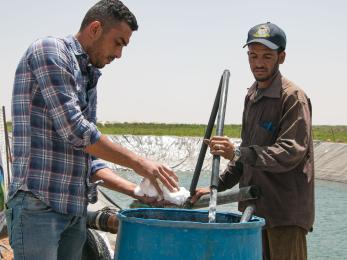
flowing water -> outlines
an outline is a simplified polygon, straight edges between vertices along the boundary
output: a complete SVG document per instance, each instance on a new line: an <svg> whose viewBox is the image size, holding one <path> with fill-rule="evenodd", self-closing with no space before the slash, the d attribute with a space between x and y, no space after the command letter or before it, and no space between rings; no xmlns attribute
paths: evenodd
<svg viewBox="0 0 347 260"><path fill-rule="evenodd" d="M216 221L216 215L217 197L217 190L216 188L212 188L210 195L209 212L208 216L209 222L210 223L215 223Z"/></svg>
<svg viewBox="0 0 347 260"><path fill-rule="evenodd" d="M310 259L327 260L325 259L334 260L347 259L347 184L343 183L330 182L326 181L316 180L315 196L316 202L316 217L313 232L308 234L308 255ZM128 196L112 191L106 191L121 207L126 208L133 200ZM192 178L193 172L176 172L180 180L180 186L183 186L189 189L190 183ZM198 187L202 187L209 186L211 172L202 172L199 180ZM237 204L235 203L217 206L217 212L237 212ZM141 179L138 175L128 171L118 173L123 177L138 184Z"/></svg>

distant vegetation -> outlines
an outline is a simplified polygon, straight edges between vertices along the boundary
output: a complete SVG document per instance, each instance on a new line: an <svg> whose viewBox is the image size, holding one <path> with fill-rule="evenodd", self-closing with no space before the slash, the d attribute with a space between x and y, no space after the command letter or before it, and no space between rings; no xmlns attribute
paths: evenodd
<svg viewBox="0 0 347 260"><path fill-rule="evenodd" d="M98 123L98 127L102 133L116 135L156 135L161 136L165 135L172 136L203 136L207 125L199 124L172 124L150 123L106 123L104 124ZM335 142L342 142L347 143L347 126L330 126L321 125L313 127L313 138L317 140ZM230 137L239 138L241 131L241 125L225 125L224 134ZM8 122L9 131L12 131L12 124Z"/></svg>
<svg viewBox="0 0 347 260"><path fill-rule="evenodd" d="M120 134L143 135L154 135L161 136L165 135L172 136L203 136L206 129L206 125L200 124L172 124L150 123L115 123L109 124L98 124L98 127L102 133L109 134ZM240 137L241 127L240 125L225 125L225 130L224 128L225 135L232 137Z"/></svg>
<svg viewBox="0 0 347 260"><path fill-rule="evenodd" d="M313 137L314 139L323 141L340 142L347 143L347 126L334 126L321 125L317 126L313 126Z"/></svg>

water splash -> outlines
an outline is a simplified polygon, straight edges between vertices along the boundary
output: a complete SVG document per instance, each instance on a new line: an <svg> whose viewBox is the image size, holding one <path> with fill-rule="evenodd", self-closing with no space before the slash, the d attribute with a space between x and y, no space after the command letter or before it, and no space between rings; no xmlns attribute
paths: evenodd
<svg viewBox="0 0 347 260"><path fill-rule="evenodd" d="M208 216L209 220L209 223L215 223L216 221L216 215L217 197L217 190L216 188L212 188L211 190L210 197L209 212Z"/></svg>

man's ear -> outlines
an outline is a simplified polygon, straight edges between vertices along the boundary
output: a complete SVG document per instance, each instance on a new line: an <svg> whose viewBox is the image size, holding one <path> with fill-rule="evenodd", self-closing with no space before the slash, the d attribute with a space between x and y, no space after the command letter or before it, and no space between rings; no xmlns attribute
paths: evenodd
<svg viewBox="0 0 347 260"><path fill-rule="evenodd" d="M87 27L87 31L89 38L93 40L97 39L102 35L103 29L100 21L92 21Z"/></svg>
<svg viewBox="0 0 347 260"><path fill-rule="evenodd" d="M283 51L279 53L279 64L283 64L285 60L286 54L286 53L287 52Z"/></svg>

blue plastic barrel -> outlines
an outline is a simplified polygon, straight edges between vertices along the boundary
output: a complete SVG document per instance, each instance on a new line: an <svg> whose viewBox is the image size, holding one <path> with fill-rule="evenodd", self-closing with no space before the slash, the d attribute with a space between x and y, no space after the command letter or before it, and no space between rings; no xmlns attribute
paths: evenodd
<svg viewBox="0 0 347 260"><path fill-rule="evenodd" d="M216 213L216 223L208 223L208 211L194 210L145 208L141 209L133 209L120 211L118 217L119 223L114 260L153 260L157 259L164 260L178 260L185 259L192 260L217 259L262 260L262 255L261 227L265 224L263 219L254 216L248 223L239 223L241 216L233 213Z"/></svg>

